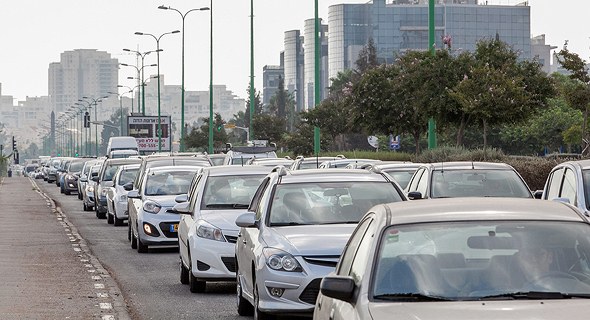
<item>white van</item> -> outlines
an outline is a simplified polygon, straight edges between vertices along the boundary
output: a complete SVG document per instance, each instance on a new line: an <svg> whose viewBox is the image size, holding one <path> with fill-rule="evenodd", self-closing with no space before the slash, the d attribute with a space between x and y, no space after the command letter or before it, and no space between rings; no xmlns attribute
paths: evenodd
<svg viewBox="0 0 590 320"><path fill-rule="evenodd" d="M108 155L110 155L112 151L121 150L134 150L138 152L139 152L139 150L137 142L135 138L130 136L122 136L120 137L111 137L109 140L106 153Z"/></svg>

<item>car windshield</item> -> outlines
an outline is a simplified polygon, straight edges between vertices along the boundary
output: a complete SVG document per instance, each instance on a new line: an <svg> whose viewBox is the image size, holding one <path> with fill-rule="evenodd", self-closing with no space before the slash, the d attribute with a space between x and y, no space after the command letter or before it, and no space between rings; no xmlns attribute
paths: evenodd
<svg viewBox="0 0 590 320"><path fill-rule="evenodd" d="M416 298L426 296L443 298L447 300L473 300L505 298L509 299L526 298L530 292L538 293L549 292L564 296L576 294L590 295L590 227L584 223L503 221L499 222L460 222L419 224L388 227L382 235L373 276L373 297L377 299L400 301L422 301Z"/></svg>
<svg viewBox="0 0 590 320"><path fill-rule="evenodd" d="M402 201L401 197L391 183L383 182L366 182L333 182L311 183L283 184L278 185L273 196L269 218L270 226L281 226L286 225L311 224L357 223L371 207L379 204Z"/></svg>
<svg viewBox="0 0 590 320"><path fill-rule="evenodd" d="M105 168L105 169L102 180L105 181L112 181L114 175L118 169L121 165L110 165Z"/></svg>
<svg viewBox="0 0 590 320"><path fill-rule="evenodd" d="M192 179L196 171L176 171L174 172L165 172L148 174L145 191L145 195L178 195L187 193Z"/></svg>
<svg viewBox="0 0 590 320"><path fill-rule="evenodd" d="M224 208L229 209L233 208L240 209L247 209L257 189L265 175L245 175L241 176L226 176L208 177L203 196L203 200L201 205L201 209L207 210Z"/></svg>
<svg viewBox="0 0 590 320"><path fill-rule="evenodd" d="M119 185L124 185L135 180L136 177L138 172L138 169L129 169L122 172L121 173L119 177L118 184Z"/></svg>
<svg viewBox="0 0 590 320"><path fill-rule="evenodd" d="M301 162L300 167L299 165L299 170L313 169L317 169L319 167L319 163L318 163L315 161L311 162Z"/></svg>
<svg viewBox="0 0 590 320"><path fill-rule="evenodd" d="M532 198L531 194L526 185L514 170L455 170L433 171L431 194L433 198L473 197L509 197Z"/></svg>
<svg viewBox="0 0 590 320"><path fill-rule="evenodd" d="M96 161L93 161L89 163L87 162L84 168L83 174L86 174L87 175L90 170L96 163Z"/></svg>
<svg viewBox="0 0 590 320"><path fill-rule="evenodd" d="M74 162L70 164L69 172L75 173L76 172L80 172L82 169L84 165L84 162Z"/></svg>
<svg viewBox="0 0 590 320"><path fill-rule="evenodd" d="M412 176L416 170L415 169L401 170L390 169L388 170L382 170L391 176L400 186L403 190L406 188Z"/></svg>
<svg viewBox="0 0 590 320"><path fill-rule="evenodd" d="M224 161L224 158L220 157L214 157L210 158L210 159L214 166L216 166L223 165Z"/></svg>

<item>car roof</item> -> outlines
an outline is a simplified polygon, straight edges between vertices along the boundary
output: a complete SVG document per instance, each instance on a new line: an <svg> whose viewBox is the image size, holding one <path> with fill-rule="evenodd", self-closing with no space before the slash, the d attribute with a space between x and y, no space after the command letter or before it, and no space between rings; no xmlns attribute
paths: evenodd
<svg viewBox="0 0 590 320"><path fill-rule="evenodd" d="M579 160L577 161L568 161L560 164L555 167L557 167L561 165L571 164L572 165L576 165L582 168L583 169L590 169L590 160Z"/></svg>
<svg viewBox="0 0 590 320"><path fill-rule="evenodd" d="M391 224L402 224L432 222L468 221L509 220L573 221L578 222L587 221L582 212L570 205L562 202L538 200L539 199L511 198L475 198L448 198L426 201L422 200L393 203L378 206L375 211L381 218L385 218L386 206L391 212Z"/></svg>
<svg viewBox="0 0 590 320"><path fill-rule="evenodd" d="M459 170L464 169L508 169L512 169L512 167L505 163L487 162L478 162L464 161L462 162L443 162L437 163L423 164L423 166L429 166L435 170L447 170L447 169L451 170L455 169Z"/></svg>
<svg viewBox="0 0 590 320"><path fill-rule="evenodd" d="M292 171L286 170L286 175L282 176L281 184L291 183L314 182L327 182L356 181L379 182L383 182L387 181L385 177L370 171L359 169L333 169L329 170L321 169L310 169L306 170L298 170Z"/></svg>
<svg viewBox="0 0 590 320"><path fill-rule="evenodd" d="M243 175L258 175L262 174L266 175L266 174L270 173L273 168L272 167L264 166L251 165L246 167L231 165L225 165L221 166L207 167L202 169L209 172L209 176L217 176L236 175L234 176Z"/></svg>
<svg viewBox="0 0 590 320"><path fill-rule="evenodd" d="M138 163L134 164L131 164L119 166L121 167L118 169L122 170L137 169L140 167L140 164Z"/></svg>
<svg viewBox="0 0 590 320"><path fill-rule="evenodd" d="M108 165L114 165L133 164L137 164L141 163L141 160L139 159L135 159L123 158L121 159L109 159L105 161Z"/></svg>
<svg viewBox="0 0 590 320"><path fill-rule="evenodd" d="M146 173L166 172L171 172L186 171L197 172L199 168L194 166L162 166L164 167L159 167L149 168Z"/></svg>

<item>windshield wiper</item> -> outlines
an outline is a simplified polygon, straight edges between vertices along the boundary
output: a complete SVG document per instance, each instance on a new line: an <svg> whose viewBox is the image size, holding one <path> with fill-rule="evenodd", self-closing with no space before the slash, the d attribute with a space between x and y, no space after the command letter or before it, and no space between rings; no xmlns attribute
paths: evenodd
<svg viewBox="0 0 590 320"><path fill-rule="evenodd" d="M384 294L374 296L375 299L390 300L403 300L424 301L449 301L453 299L451 299L439 296L429 295L424 294L420 293L390 293Z"/></svg>
<svg viewBox="0 0 590 320"><path fill-rule="evenodd" d="M559 292L547 292L532 291L528 292L520 292L506 293L486 296L478 298L478 300L496 299L500 298L523 299L559 299L582 298L590 298L590 294L563 293Z"/></svg>
<svg viewBox="0 0 590 320"><path fill-rule="evenodd" d="M231 204L209 204L205 206L208 208L234 208L239 209L248 208L249 206L249 204L233 204L229 203Z"/></svg>
<svg viewBox="0 0 590 320"><path fill-rule="evenodd" d="M280 222L276 223L271 223L270 226L289 226L306 225L311 225L308 223L290 222Z"/></svg>
<svg viewBox="0 0 590 320"><path fill-rule="evenodd" d="M337 224L357 224L360 222L357 220L355 221L342 221L328 222L320 223L320 225Z"/></svg>

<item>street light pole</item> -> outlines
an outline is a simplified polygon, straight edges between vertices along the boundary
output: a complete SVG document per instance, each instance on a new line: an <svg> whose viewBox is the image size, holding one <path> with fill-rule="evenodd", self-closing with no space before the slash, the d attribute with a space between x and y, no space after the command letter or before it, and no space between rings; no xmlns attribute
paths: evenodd
<svg viewBox="0 0 590 320"><path fill-rule="evenodd" d="M91 133L91 128L89 124L88 129L90 129L86 131L86 154L89 156L91 156L91 149L90 145ZM86 101L87 100L78 99L79 102L84 102L89 104L87 105L86 105L84 109L86 110L91 108L91 106L90 102ZM84 113L84 117L86 116Z"/></svg>
<svg viewBox="0 0 590 320"><path fill-rule="evenodd" d="M161 103L160 94L161 96L160 89L160 71L159 52L163 50L161 50L159 44L160 40L164 35L171 34L179 33L179 30L173 30L175 31L165 33L157 37L152 34L139 32L135 32L135 35L147 35L153 37L156 42L157 46L157 69L158 77L157 81L158 89L157 98L158 96L158 151L161 152L161 142L162 144L161 137L162 133L161 126Z"/></svg>
<svg viewBox="0 0 590 320"><path fill-rule="evenodd" d="M123 51L131 52L135 53L141 57L142 65L141 69L135 66L134 67L137 69L138 73L138 79L141 70L141 77L142 89L141 87L142 96L141 100L142 105L142 109L141 113L145 116L145 82L143 81L144 77L144 57L150 53L155 52L157 51L150 51L142 53L138 51L127 49L123 49ZM121 65L126 66L132 66L132 65L125 64L121 63ZM139 103L138 105L138 110L139 108ZM155 63L154 65L151 66L155 66Z"/></svg>
<svg viewBox="0 0 590 320"><path fill-rule="evenodd" d="M158 7L158 9L167 10L171 10L175 11L181 15L182 21L182 68L181 91L181 131L180 144L181 152L184 152L184 142L183 138L185 134L184 123L185 90L185 85L184 78L185 80L184 59L184 50L185 28L185 18L190 12L195 11L200 11L209 10L209 8L205 7L197 9L192 9L184 13L184 14L178 10L168 6L168 7L162 5Z"/></svg>

